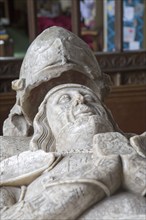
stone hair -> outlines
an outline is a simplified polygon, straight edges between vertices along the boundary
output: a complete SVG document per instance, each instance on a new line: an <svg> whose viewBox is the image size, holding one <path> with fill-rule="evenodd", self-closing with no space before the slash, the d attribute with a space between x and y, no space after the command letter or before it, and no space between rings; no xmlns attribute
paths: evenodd
<svg viewBox="0 0 146 220"><path fill-rule="evenodd" d="M39 110L36 116L35 116L33 124L34 128L34 133L30 143L30 150L36 150L41 149L47 152L51 151L52 148L54 144L55 140L55 139L52 132L47 120L46 113L46 106L47 98L49 97L46 97L42 103L39 108Z"/></svg>

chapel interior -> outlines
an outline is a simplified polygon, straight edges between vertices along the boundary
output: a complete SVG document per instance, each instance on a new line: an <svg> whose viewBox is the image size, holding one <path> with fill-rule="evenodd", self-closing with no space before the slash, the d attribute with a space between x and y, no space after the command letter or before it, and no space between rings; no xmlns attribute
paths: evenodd
<svg viewBox="0 0 146 220"><path fill-rule="evenodd" d="M130 132L140 134L146 131L146 0L56 0L0 0L0 135L2 135L2 128L4 120L7 118L10 111L15 102L15 93L11 87L11 82L19 77L20 68L27 49L30 44L36 37L40 33L47 28L53 26L60 26L75 33L87 43L93 52L97 60L102 71L110 76L112 82L110 95L104 101L112 113L115 120L123 132Z"/></svg>

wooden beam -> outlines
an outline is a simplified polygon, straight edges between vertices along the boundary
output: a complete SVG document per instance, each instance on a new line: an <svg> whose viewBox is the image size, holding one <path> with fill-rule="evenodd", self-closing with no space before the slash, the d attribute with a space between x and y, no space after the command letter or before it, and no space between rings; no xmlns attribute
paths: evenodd
<svg viewBox="0 0 146 220"><path fill-rule="evenodd" d="M72 32L79 36L80 38L81 34L80 21L80 0L72 0L72 13L71 11L72 17Z"/></svg>
<svg viewBox="0 0 146 220"><path fill-rule="evenodd" d="M27 0L27 6L28 22L29 37L29 41L31 42L36 38L37 34L37 13L36 6L37 8L36 1L37 0Z"/></svg>
<svg viewBox="0 0 146 220"><path fill-rule="evenodd" d="M9 19L9 23L10 22L10 18L9 9L8 0L5 0L4 2L5 6L4 4L5 12L5 17Z"/></svg>
<svg viewBox="0 0 146 220"><path fill-rule="evenodd" d="M123 51L123 0L116 0L115 3L115 50L120 52Z"/></svg>

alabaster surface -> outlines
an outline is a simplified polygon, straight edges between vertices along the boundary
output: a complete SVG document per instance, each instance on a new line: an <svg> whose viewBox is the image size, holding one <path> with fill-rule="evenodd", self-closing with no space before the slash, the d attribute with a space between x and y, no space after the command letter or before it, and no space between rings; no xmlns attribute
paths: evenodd
<svg viewBox="0 0 146 220"><path fill-rule="evenodd" d="M0 146L2 150L0 169L1 174L0 185L0 212L2 220L14 219L29 220L57 220L61 219L66 220L72 219L85 220L97 219L102 220L145 220L146 214L146 132L140 135L126 134L119 129L110 112L103 103L104 98L107 94L109 90L110 81L108 77L101 72L97 62L92 52L84 42L72 33L62 28L57 27L53 27L46 30L38 36L30 46L24 59L20 73L20 77L17 81L13 82L13 87L17 92L16 102L4 124L4 135L0 139Z"/></svg>
<svg viewBox="0 0 146 220"><path fill-rule="evenodd" d="M4 136L0 136L0 162L5 159L12 156L16 155L23 152L24 151L30 150L29 149L29 144L31 137L19 137L15 138L17 137Z"/></svg>

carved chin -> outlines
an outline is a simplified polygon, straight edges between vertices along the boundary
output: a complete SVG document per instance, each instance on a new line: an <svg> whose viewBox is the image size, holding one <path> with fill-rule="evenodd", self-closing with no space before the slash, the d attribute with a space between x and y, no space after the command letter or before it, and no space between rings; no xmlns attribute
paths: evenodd
<svg viewBox="0 0 146 220"><path fill-rule="evenodd" d="M69 122L61 131L59 136L61 137L61 135L65 136L67 135L71 136L73 133L73 135L78 134L82 134L81 136L85 135L84 133L88 134L92 134L94 135L98 133L102 133L109 132L113 131L113 127L111 123L106 119L100 116L95 115L91 114L88 115L84 114L80 114L80 115L77 119L72 122Z"/></svg>
<svg viewBox="0 0 146 220"><path fill-rule="evenodd" d="M60 151L72 149L75 147L75 149L84 149L92 146L93 140L94 135L98 133L103 133L111 131L113 131L113 130L110 124L98 116L93 115L91 116L85 117L81 117L74 121L75 122L70 122L63 128L58 136L57 141L57 149Z"/></svg>
<svg viewBox="0 0 146 220"><path fill-rule="evenodd" d="M100 116L94 115L93 114L89 115L83 115L85 114L81 115L79 115L81 116L77 118L74 123L76 130L80 130L81 128L81 131L83 127L87 129L86 130L87 132L91 132L92 129L92 133L95 134L100 133L109 132L113 131L113 127L109 120L106 119Z"/></svg>

